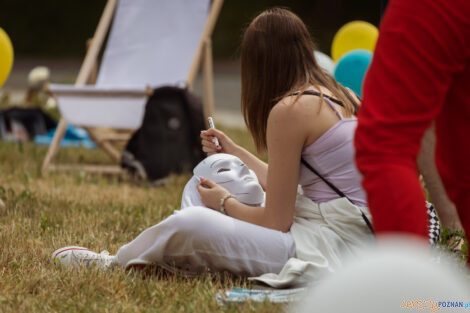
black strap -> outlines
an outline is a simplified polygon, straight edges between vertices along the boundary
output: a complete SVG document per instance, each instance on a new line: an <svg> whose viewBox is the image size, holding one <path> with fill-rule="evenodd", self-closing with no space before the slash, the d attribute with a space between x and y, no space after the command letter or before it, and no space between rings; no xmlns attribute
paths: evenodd
<svg viewBox="0 0 470 313"><path fill-rule="evenodd" d="M311 165L302 158L301 159L301 163L304 165L315 174L333 190L341 197L343 197L347 199L352 203L352 201L342 192L334 185L323 177L322 175L318 173L318 171L314 169ZM360 210L362 217L370 230L372 234L375 234L373 227L370 221L367 217L362 210Z"/></svg>
<svg viewBox="0 0 470 313"><path fill-rule="evenodd" d="M342 101L328 95L322 94L315 90L306 90L302 92L300 92L298 91L291 94L290 96L295 96L300 94L305 95L312 95L326 98L335 103L343 107L345 107ZM357 115L358 110L358 106L356 102L354 101L352 101L354 108L354 115Z"/></svg>

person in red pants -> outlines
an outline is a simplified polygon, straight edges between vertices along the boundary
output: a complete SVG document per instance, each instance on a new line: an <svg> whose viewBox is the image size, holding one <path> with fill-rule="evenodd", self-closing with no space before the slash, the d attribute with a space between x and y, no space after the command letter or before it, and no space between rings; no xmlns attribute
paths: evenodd
<svg viewBox="0 0 470 313"><path fill-rule="evenodd" d="M416 160L424 131L435 121L436 135L436 164L449 197L456 205L465 231L470 233L470 16L470 0L391 0L380 26L380 32L372 63L364 82L363 103L359 113L355 140L357 165L363 176L363 185L366 190L376 232L403 232L426 236L427 224L424 194L418 178Z"/></svg>

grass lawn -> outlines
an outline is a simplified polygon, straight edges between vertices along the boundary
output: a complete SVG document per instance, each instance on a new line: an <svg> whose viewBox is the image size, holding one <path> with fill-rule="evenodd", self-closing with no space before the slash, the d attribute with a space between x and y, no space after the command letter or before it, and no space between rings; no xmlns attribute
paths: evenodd
<svg viewBox="0 0 470 313"><path fill-rule="evenodd" d="M178 208L183 188L190 175L172 176L168 184L160 187L137 186L121 178L93 176L82 173L41 175L39 170L47 148L29 143L0 142L0 198L4 200L6 207L0 209L0 312L201 312L251 312L283 312L286 306L267 303L250 303L221 307L214 300L219 289L235 286L250 286L246 280L227 277L203 275L193 280L163 273L125 272L120 269L101 271L97 269L69 270L52 265L50 257L54 250L63 246L76 245L84 246L96 251L107 250L114 254L121 245L130 241L146 228L159 222ZM70 148L62 149L58 157L59 161L83 161L106 162L107 156L97 150ZM232 138L250 150L255 151L247 131L224 129Z"/></svg>
<svg viewBox="0 0 470 313"><path fill-rule="evenodd" d="M85 246L96 251L107 250L114 255L120 246L136 237L144 229L161 221L179 207L183 188L190 174L172 176L168 184L160 187L137 186L117 177L90 176L84 173L55 174L41 175L39 170L47 148L28 143L20 144L0 141L0 196L7 206L0 209L0 312L195 312L214 312L218 311L235 312L271 312L282 311L285 307L269 303L236 305L221 308L214 299L219 289L235 286L250 286L248 281L229 277L202 275L194 280L164 273L125 272L120 269L101 271L97 269L69 270L52 265L50 256L55 249L69 245ZM57 158L61 161L82 161L107 162L107 155L97 150L63 148ZM253 146L246 131L225 130L236 140L253 151Z"/></svg>

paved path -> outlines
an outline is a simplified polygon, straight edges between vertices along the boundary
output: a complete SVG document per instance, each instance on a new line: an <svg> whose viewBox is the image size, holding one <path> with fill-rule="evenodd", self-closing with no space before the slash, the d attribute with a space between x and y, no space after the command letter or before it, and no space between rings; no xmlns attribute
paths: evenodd
<svg viewBox="0 0 470 313"><path fill-rule="evenodd" d="M240 74L238 62L214 62L214 87L215 109L214 117L216 126L218 122L230 127L245 127L245 125L240 110L240 95L241 89L240 78ZM24 97L27 87L27 77L30 70L36 66L47 66L51 72L51 82L58 83L73 83L74 79L78 72L81 62L79 59L52 60L44 59L16 59L14 65L12 72L6 83L0 90L0 96L5 93L9 94L11 103L21 103ZM201 77L198 77L194 86L194 92L198 95L202 97L203 86Z"/></svg>

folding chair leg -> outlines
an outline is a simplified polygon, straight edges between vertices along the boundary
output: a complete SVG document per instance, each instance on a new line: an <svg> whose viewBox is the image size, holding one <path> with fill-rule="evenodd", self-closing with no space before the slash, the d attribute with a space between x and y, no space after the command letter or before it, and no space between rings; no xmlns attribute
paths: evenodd
<svg viewBox="0 0 470 313"><path fill-rule="evenodd" d="M54 136L51 145L50 145L42 166L42 172L47 171L60 146L60 142L62 139L66 131L67 123L65 119L61 118L54 134Z"/></svg>
<svg viewBox="0 0 470 313"><path fill-rule="evenodd" d="M205 41L204 58L203 76L204 82L204 114L206 118L213 115L214 109L214 98L213 77L212 48L211 39L209 38Z"/></svg>
<svg viewBox="0 0 470 313"><path fill-rule="evenodd" d="M110 142L105 140L101 140L94 130L89 128L85 128L89 134L91 138L92 139L96 142L97 142L100 147L115 161L120 162L121 158L121 154Z"/></svg>
<svg viewBox="0 0 470 313"><path fill-rule="evenodd" d="M89 76L86 84L95 85L97 79L98 71L98 66L96 58L90 70ZM93 38L91 38L86 41L86 47L87 51L89 50L93 42Z"/></svg>
<svg viewBox="0 0 470 313"><path fill-rule="evenodd" d="M108 0L99 23L97 29L91 42L85 58L78 75L75 85L78 86L83 86L87 82L94 67L95 66L98 54L107 32L112 19L115 8L116 8L117 0ZM57 152L60 146L60 142L64 135L66 130L67 122L62 117L57 127L51 144L42 166L42 171L46 171L50 168L51 163ZM120 155L118 151L108 143L104 143L98 142L111 157L116 160L120 160ZM91 131L89 135L93 135Z"/></svg>
<svg viewBox="0 0 470 313"><path fill-rule="evenodd" d="M115 161L120 162L121 160L121 154L118 149L115 148L110 142L106 141L99 141L98 143L101 148L106 152L107 152L110 157Z"/></svg>
<svg viewBox="0 0 470 313"><path fill-rule="evenodd" d="M197 75L205 44L207 39L211 37L214 28L224 0L213 0L211 6L207 22L204 29L197 49L187 76L186 81L186 85L190 87L192 86Z"/></svg>
<svg viewBox="0 0 470 313"><path fill-rule="evenodd" d="M77 86L81 86L85 85L88 79L99 54L100 49L104 40L110 25L117 2L117 0L108 0L99 23L92 40L82 65L79 72L75 85Z"/></svg>

